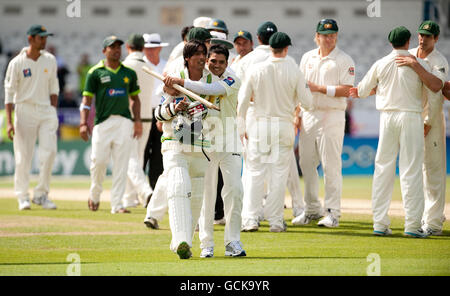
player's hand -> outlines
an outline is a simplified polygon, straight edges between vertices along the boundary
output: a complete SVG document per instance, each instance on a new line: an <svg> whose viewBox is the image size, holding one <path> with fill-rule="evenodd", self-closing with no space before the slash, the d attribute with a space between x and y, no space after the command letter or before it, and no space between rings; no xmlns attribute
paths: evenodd
<svg viewBox="0 0 450 296"><path fill-rule="evenodd" d="M431 129L433 127L430 125L424 124L424 137L426 137Z"/></svg>
<svg viewBox="0 0 450 296"><path fill-rule="evenodd" d="M143 132L143 128L142 123L140 120L134 122L134 129L133 138L135 138L137 139L141 137Z"/></svg>
<svg viewBox="0 0 450 296"><path fill-rule="evenodd" d="M164 82L166 86L171 87L175 84L182 86L184 86L184 80L180 78L170 76L166 76L163 81Z"/></svg>
<svg viewBox="0 0 450 296"><path fill-rule="evenodd" d="M399 67L403 66L407 66L414 67L418 62L415 56L411 55L407 55L409 56L397 56L395 59L396 62Z"/></svg>
<svg viewBox="0 0 450 296"><path fill-rule="evenodd" d="M8 138L12 141L14 137L15 133L15 131L14 126L10 123L8 123L7 126L7 132Z"/></svg>
<svg viewBox="0 0 450 296"><path fill-rule="evenodd" d="M162 125L163 123L159 121L157 121L156 124L156 126L159 132L163 132Z"/></svg>
<svg viewBox="0 0 450 296"><path fill-rule="evenodd" d="M301 117L296 116L294 120L294 126L296 135L300 132L301 126Z"/></svg>
<svg viewBox="0 0 450 296"><path fill-rule="evenodd" d="M175 105L175 111L176 113L186 111L190 103L186 101L186 98L184 98L184 99L180 101L180 102Z"/></svg>
<svg viewBox="0 0 450 296"><path fill-rule="evenodd" d="M80 135L83 140L87 142L89 139L90 133L89 128L87 124L82 124L84 125L80 125Z"/></svg>
<svg viewBox="0 0 450 296"><path fill-rule="evenodd" d="M316 84L310 81L307 82L309 88L311 92L320 92L319 85Z"/></svg>
<svg viewBox="0 0 450 296"><path fill-rule="evenodd" d="M166 84L163 88L163 91L170 95L171 96L179 96L180 94L181 93L177 90L171 87L168 87Z"/></svg>
<svg viewBox="0 0 450 296"><path fill-rule="evenodd" d="M245 141L249 140L248 139L248 136L246 132L244 134L240 135L240 139L242 144L245 146Z"/></svg>
<svg viewBox="0 0 450 296"><path fill-rule="evenodd" d="M352 99L353 98L359 98L358 89L356 87L352 87L351 89L350 87L349 94Z"/></svg>

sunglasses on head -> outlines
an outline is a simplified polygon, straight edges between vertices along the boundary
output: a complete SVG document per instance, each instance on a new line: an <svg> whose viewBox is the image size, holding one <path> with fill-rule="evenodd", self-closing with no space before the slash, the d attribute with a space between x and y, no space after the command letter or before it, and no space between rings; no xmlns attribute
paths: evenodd
<svg viewBox="0 0 450 296"><path fill-rule="evenodd" d="M320 22L321 26L323 24L331 23L332 24L336 24L336 21L332 19L322 19Z"/></svg>

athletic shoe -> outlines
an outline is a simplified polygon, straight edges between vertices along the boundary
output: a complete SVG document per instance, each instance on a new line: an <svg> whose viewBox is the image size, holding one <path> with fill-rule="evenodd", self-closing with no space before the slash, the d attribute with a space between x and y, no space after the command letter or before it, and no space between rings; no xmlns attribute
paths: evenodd
<svg viewBox="0 0 450 296"><path fill-rule="evenodd" d="M282 223L280 223L274 224L270 226L270 230L268 231L272 232L276 232L277 233L282 232L286 232L287 228L287 225L284 220Z"/></svg>
<svg viewBox="0 0 450 296"><path fill-rule="evenodd" d="M156 219L152 217L146 217L144 221L144 224L149 228L155 229L159 229L159 225L158 224L157 219Z"/></svg>
<svg viewBox="0 0 450 296"><path fill-rule="evenodd" d="M180 259L189 259L191 256L192 258L192 253L190 250L190 246L185 242L181 242L178 246L176 251Z"/></svg>
<svg viewBox="0 0 450 296"><path fill-rule="evenodd" d="M225 218L222 218L218 220L214 220L214 225L225 225L226 223L226 222Z"/></svg>
<svg viewBox="0 0 450 296"><path fill-rule="evenodd" d="M99 207L99 204L100 202L97 203L93 202L89 197L88 202L88 206L89 210L93 211L97 211Z"/></svg>
<svg viewBox="0 0 450 296"><path fill-rule="evenodd" d="M152 194L154 193L150 193L146 198L145 202L143 206L145 207L143 208L147 208L147 207L152 197Z"/></svg>
<svg viewBox="0 0 450 296"><path fill-rule="evenodd" d="M200 255L201 258L210 258L214 256L214 248L212 247L205 247L207 248L203 248Z"/></svg>
<svg viewBox="0 0 450 296"><path fill-rule="evenodd" d="M375 236L388 236L392 234L392 230L388 228L383 231L379 230L374 230L373 233Z"/></svg>
<svg viewBox="0 0 450 296"><path fill-rule="evenodd" d="M240 241L232 241L226 245L225 252L225 256L237 257L246 256L246 253L244 249L243 249Z"/></svg>
<svg viewBox="0 0 450 296"><path fill-rule="evenodd" d="M293 208L293 214L294 218L299 216L305 211L301 208Z"/></svg>
<svg viewBox="0 0 450 296"><path fill-rule="evenodd" d="M18 201L19 205L19 210L30 210L31 208L30 201L28 200L20 200Z"/></svg>
<svg viewBox="0 0 450 296"><path fill-rule="evenodd" d="M429 236L439 236L443 235L443 234L442 230L434 230L430 228L425 228L427 229L423 229L425 233Z"/></svg>
<svg viewBox="0 0 450 296"><path fill-rule="evenodd" d="M404 235L408 237L415 238L425 238L429 235L421 229L419 229L415 231L404 232Z"/></svg>
<svg viewBox="0 0 450 296"><path fill-rule="evenodd" d="M317 220L323 217L322 215L318 214L306 214L304 211L302 214L296 217L291 221L293 225L305 225L310 224L313 220Z"/></svg>
<svg viewBox="0 0 450 296"><path fill-rule="evenodd" d="M244 225L242 225L242 231L245 232L251 232L258 231L259 226L259 223L253 220L250 220L249 222Z"/></svg>
<svg viewBox="0 0 450 296"><path fill-rule="evenodd" d="M334 228L339 226L339 219L337 218L332 214L328 214L316 224L318 225L316 226L322 226L330 228Z"/></svg>
<svg viewBox="0 0 450 296"><path fill-rule="evenodd" d="M130 211L125 208L120 208L120 209L113 211L110 212L113 214L118 214L127 213L131 213Z"/></svg>
<svg viewBox="0 0 450 296"><path fill-rule="evenodd" d="M48 195L46 194L43 195L39 197L34 197L32 200L32 202L38 205L40 205L45 209L55 209L57 208L55 204L51 201L48 199Z"/></svg>

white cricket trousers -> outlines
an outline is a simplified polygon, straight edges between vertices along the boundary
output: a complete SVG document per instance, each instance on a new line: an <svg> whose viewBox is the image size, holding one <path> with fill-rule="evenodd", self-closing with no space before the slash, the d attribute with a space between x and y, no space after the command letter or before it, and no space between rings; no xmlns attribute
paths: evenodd
<svg viewBox="0 0 450 296"><path fill-rule="evenodd" d="M292 126L292 122L285 122L278 119L280 118L260 118L255 121L247 121L247 128L248 140L246 149L247 153L246 158L246 171L242 217L242 222L245 226L250 223L258 221L258 216L264 194L264 185L265 177L267 176L269 190L264 207L264 216L271 226L276 225L282 226L283 220L285 193L289 171L291 157L294 141L294 130Z"/></svg>
<svg viewBox="0 0 450 296"><path fill-rule="evenodd" d="M304 210L304 204L303 197L300 184L300 178L297 166L297 161L295 157L295 153L293 149L290 155L289 166L289 171L287 183L287 187L292 199L292 204L293 216L301 214Z"/></svg>
<svg viewBox="0 0 450 296"><path fill-rule="evenodd" d="M57 148L57 135L58 121L56 108L50 105L40 105L25 103L20 103L15 105L15 116L14 120L15 134L13 143L15 160L15 170L14 179L15 193L20 201L29 200L28 188L29 186L29 180L36 140L39 139L39 148L38 152L39 164L39 176L38 183L34 190L34 197L39 197L49 192L50 179L54 160L56 156Z"/></svg>
<svg viewBox="0 0 450 296"><path fill-rule="evenodd" d="M142 204L144 204L146 199L153 191L149 184L148 179L143 169L144 155L145 150L148 138L150 133L151 127L151 122L143 122L143 132L142 136L138 139L132 139L131 141L130 154L128 166L126 188L124 198L124 202L131 204L137 200Z"/></svg>
<svg viewBox="0 0 450 296"><path fill-rule="evenodd" d="M317 169L320 163L323 169L325 193L324 204L324 209L331 212L338 217L340 216L342 187L342 153L345 125L345 111L341 110L317 110L309 112L303 112L299 143L300 164L303 176L304 184L304 192L305 212L307 215L312 214L322 214L323 209L319 200L319 175Z"/></svg>
<svg viewBox="0 0 450 296"><path fill-rule="evenodd" d="M166 178L166 192L169 214L169 220L172 236L170 248L174 253L181 242L185 242L192 246L193 235L198 222L202 205L204 186L204 178L207 165L207 160L202 152L187 152L182 150L187 147L176 140L167 140L162 143L162 148L164 171Z"/></svg>
<svg viewBox="0 0 450 296"><path fill-rule="evenodd" d="M100 201L100 196L103 190L102 185L105 177L108 164L111 159L113 164L112 169L112 184L110 200L111 202L111 212L113 213L122 208L122 200L125 190L130 150L133 137L133 122L129 119L116 115L111 115L108 119L94 126L92 134L92 143L90 171L91 175L90 199L96 203Z"/></svg>
<svg viewBox="0 0 450 296"><path fill-rule="evenodd" d="M166 192L166 177L163 172L158 178L152 196L149 203L147 207L147 212L146 217L152 217L159 221L163 219L168 210L168 206Z"/></svg>
<svg viewBox="0 0 450 296"><path fill-rule="evenodd" d="M383 231L389 227L390 223L388 212L390 206L395 178L396 164L397 155L399 159L399 169L400 183L405 213L405 232L414 232L421 228L421 221L424 208L424 201L422 168L424 156L424 150L423 121L420 113L410 112L382 111L380 115L380 125L379 140L375 162L375 170L373 178L372 199L374 230Z"/></svg>
<svg viewBox="0 0 450 296"><path fill-rule="evenodd" d="M223 179L223 186L221 194L224 206L224 216L226 221L224 235L224 244L225 246L232 241L240 241L240 235L242 218L241 218L243 194L243 187L241 178L242 160L240 153L222 152L207 153L210 160L208 164L205 176L205 185L203 203L199 221L199 230L200 246L202 249L208 247L214 247L214 240L213 236L214 228L214 215L217 192L218 174L219 166L221 170Z"/></svg>
<svg viewBox="0 0 450 296"><path fill-rule="evenodd" d="M446 178L446 137L445 133L446 129L445 124L445 117L443 111L435 118L431 122L432 127L425 139L425 149L423 171L424 185L425 207L423 218L426 227L428 227L434 230L442 230L445 206Z"/></svg>

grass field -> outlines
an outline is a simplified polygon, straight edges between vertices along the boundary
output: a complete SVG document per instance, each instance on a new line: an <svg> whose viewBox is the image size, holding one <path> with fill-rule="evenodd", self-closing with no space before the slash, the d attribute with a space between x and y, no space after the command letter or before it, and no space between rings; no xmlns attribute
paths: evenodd
<svg viewBox="0 0 450 296"><path fill-rule="evenodd" d="M371 215L343 213L338 229L324 229L313 225L293 227L290 223L292 217L290 208L285 210L285 217L288 223L288 231L284 233L270 233L267 222L263 222L258 232L241 234L241 239L247 252L247 257L231 258L224 256L223 236L224 226L215 226L215 257L206 259L199 258L200 251L197 233L193 245L193 259L181 260L169 250L170 232L167 216L160 224L161 230L150 230L143 225L145 209L141 208L133 209L131 214L111 215L108 203L102 203L99 211L94 213L87 210L86 202L58 200L58 211L43 210L32 204L32 211L18 212L16 198L0 198L0 275L65 275L71 270L71 255L80 259L80 275L113 275L234 276L238 275L263 276L336 275L367 275L367 269L373 262L370 254L377 254L381 275L450 275L450 223L445 221L444 236L424 239L403 238L403 217L391 217L393 234L389 237L373 237ZM344 197L370 198L371 178L344 178ZM57 180L52 183L52 188L88 188L88 182L81 180ZM1 189L13 185L5 181L0 183ZM400 199L397 183L395 199Z"/></svg>

